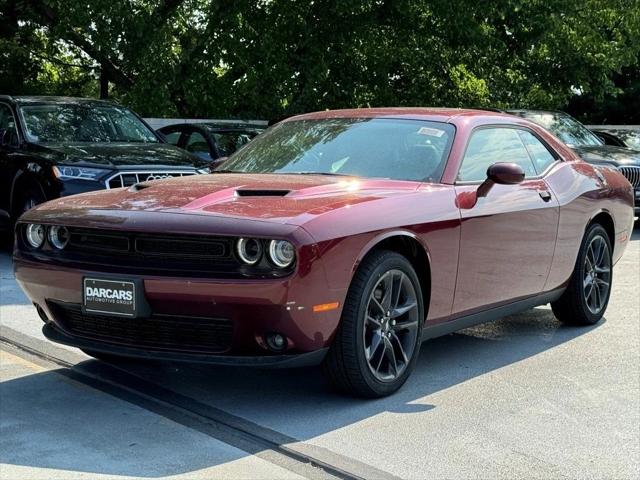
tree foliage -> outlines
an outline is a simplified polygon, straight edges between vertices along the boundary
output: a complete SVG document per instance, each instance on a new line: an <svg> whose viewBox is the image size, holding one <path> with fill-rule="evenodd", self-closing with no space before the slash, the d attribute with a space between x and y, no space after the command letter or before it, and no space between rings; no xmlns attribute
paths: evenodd
<svg viewBox="0 0 640 480"><path fill-rule="evenodd" d="M579 113L588 109L606 117L608 108L613 108L618 122L638 112L618 108L630 88L638 96L640 63L640 0L502 0L493 2L428 0L0 0L0 89L4 92L111 96L145 115L161 116L274 118L292 113L329 108L397 105L531 107L536 108L571 108Z"/></svg>

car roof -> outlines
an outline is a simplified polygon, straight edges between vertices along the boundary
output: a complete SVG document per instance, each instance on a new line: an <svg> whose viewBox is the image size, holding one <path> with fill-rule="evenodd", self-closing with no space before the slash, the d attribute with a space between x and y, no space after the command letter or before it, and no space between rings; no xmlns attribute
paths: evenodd
<svg viewBox="0 0 640 480"><path fill-rule="evenodd" d="M103 104L114 105L113 102L106 100L91 98L56 96L28 95L15 96L11 95L0 95L0 99L11 101L17 104L94 104Z"/></svg>
<svg viewBox="0 0 640 480"><path fill-rule="evenodd" d="M388 108L368 108L333 110L329 110L310 113L295 116L284 119L282 123L299 120L314 120L336 118L398 118L433 121L449 122L455 118L466 117L489 117L495 119L510 120L514 120L512 115L494 111L474 109L452 108L396 107L390 107Z"/></svg>

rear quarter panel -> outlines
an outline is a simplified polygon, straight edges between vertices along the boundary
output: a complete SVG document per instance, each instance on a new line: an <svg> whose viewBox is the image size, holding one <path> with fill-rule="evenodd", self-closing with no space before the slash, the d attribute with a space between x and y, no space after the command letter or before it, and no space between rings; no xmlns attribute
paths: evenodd
<svg viewBox="0 0 640 480"><path fill-rule="evenodd" d="M576 159L561 163L548 174L546 181L555 194L560 204L560 212L556 250L545 290L549 290L565 285L574 269L577 256L586 228L594 217L603 212L609 214L613 220L615 232L615 240L613 248L613 259L616 263L624 252L629 240L633 223L633 198L630 184L620 173L604 168L599 168Z"/></svg>

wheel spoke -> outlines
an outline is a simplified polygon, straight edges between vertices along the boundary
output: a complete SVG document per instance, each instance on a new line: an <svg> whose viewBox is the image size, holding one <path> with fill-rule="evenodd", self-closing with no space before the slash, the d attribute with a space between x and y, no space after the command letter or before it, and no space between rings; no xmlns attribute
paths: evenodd
<svg viewBox="0 0 640 480"><path fill-rule="evenodd" d="M380 357L375 368L375 373L379 373L379 372L382 362L386 355L386 344L383 340L381 343L383 347L381 352Z"/></svg>
<svg viewBox="0 0 640 480"><path fill-rule="evenodd" d="M379 310L382 314L383 315L385 315L386 311L378 300L372 294L371 299L371 300L373 303Z"/></svg>
<svg viewBox="0 0 640 480"><path fill-rule="evenodd" d="M417 308L417 301L411 301L401 306L397 306L392 310L391 314L391 318L397 318L402 316L411 310L415 308Z"/></svg>
<svg viewBox="0 0 640 480"><path fill-rule="evenodd" d="M376 352L382 343L382 337L379 333L375 333L372 338L371 344L370 346L367 350L367 360L370 361L372 360Z"/></svg>
<svg viewBox="0 0 640 480"><path fill-rule="evenodd" d="M392 332L392 338L394 339L402 357L402 359L405 365L408 364L408 358L404 350L402 343L398 337L395 332Z"/></svg>
<svg viewBox="0 0 640 480"><path fill-rule="evenodd" d="M397 323L391 327L396 332L400 331L405 330L410 330L417 329L418 325L418 320L411 320L413 321L401 322Z"/></svg>
<svg viewBox="0 0 640 480"><path fill-rule="evenodd" d="M373 324L377 329L381 328L381 324L379 320L375 318L370 315L366 315L366 319L369 323Z"/></svg>
<svg viewBox="0 0 640 480"><path fill-rule="evenodd" d="M596 273L601 274L606 274L610 273L610 268L606 266L596 266L594 269Z"/></svg>
<svg viewBox="0 0 640 480"><path fill-rule="evenodd" d="M398 367L396 359L395 352L393 346L389 340L385 338L384 340L385 344L385 352L387 359L389 363L390 369L393 369L393 375L397 377L398 371Z"/></svg>
<svg viewBox="0 0 640 480"><path fill-rule="evenodd" d="M600 278L596 278L595 281L596 284L604 288L608 288L610 283Z"/></svg>

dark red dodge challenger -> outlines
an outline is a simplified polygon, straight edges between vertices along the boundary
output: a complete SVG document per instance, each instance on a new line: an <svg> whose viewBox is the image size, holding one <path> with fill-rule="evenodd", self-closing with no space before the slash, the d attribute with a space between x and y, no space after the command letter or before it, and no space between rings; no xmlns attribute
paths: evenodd
<svg viewBox="0 0 640 480"><path fill-rule="evenodd" d="M558 320L569 324L594 325L605 312L611 290L612 268L627 247L633 223L633 191L627 180L615 170L586 164L552 135L533 123L505 114L454 109L368 109L307 114L283 121L234 154L214 174L157 181L51 201L26 213L18 223L14 257L16 277L45 322L44 334L53 341L75 346L98 358L120 356L255 366L290 366L322 363L330 381L346 392L372 397L390 394L403 384L412 370L423 340L549 302Z"/></svg>

